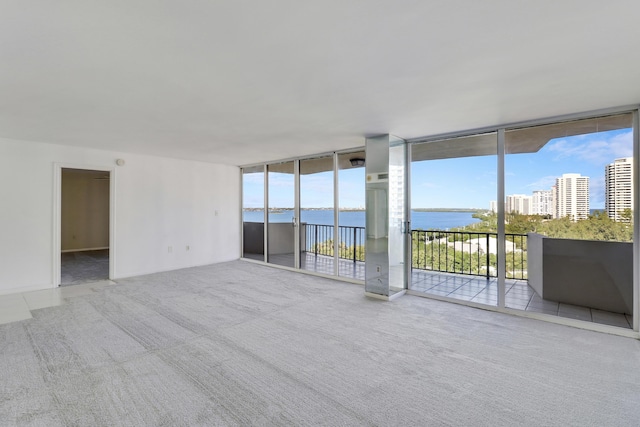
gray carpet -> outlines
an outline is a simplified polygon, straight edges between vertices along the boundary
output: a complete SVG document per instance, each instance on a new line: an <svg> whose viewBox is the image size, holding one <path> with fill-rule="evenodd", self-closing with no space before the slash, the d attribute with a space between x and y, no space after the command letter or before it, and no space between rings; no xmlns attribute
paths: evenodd
<svg viewBox="0 0 640 427"><path fill-rule="evenodd" d="M33 426L314 425L340 425L589 426L636 426L640 417L640 341L409 296L390 303L364 298L362 287L239 261L122 280L93 294L71 298L66 305L33 311L34 319L0 326L0 424Z"/></svg>
<svg viewBox="0 0 640 427"><path fill-rule="evenodd" d="M65 286L91 282L109 279L109 249L99 250L72 252L65 252L61 254L61 281L60 286Z"/></svg>

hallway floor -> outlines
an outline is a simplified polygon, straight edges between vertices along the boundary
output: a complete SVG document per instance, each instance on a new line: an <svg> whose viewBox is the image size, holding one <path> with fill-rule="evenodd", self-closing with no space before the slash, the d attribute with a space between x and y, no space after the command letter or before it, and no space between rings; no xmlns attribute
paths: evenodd
<svg viewBox="0 0 640 427"><path fill-rule="evenodd" d="M104 280L109 280L109 249L100 250L71 252L63 252L61 255L61 279L60 286L74 285Z"/></svg>

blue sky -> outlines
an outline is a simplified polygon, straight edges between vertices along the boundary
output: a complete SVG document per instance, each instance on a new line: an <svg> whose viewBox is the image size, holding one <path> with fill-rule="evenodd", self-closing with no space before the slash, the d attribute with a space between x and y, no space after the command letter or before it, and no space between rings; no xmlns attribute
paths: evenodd
<svg viewBox="0 0 640 427"><path fill-rule="evenodd" d="M506 154L505 159L505 195L520 194L531 195L533 190L549 190L557 177L567 173L579 173L590 178L590 205L591 209L604 208L604 175L605 165L611 163L617 158L632 156L632 129L627 129L555 139L551 140L536 153L524 154ZM444 207L467 208L489 208L490 200L497 200L497 155L417 162L412 166L412 206L429 208Z"/></svg>
<svg viewBox="0 0 640 427"><path fill-rule="evenodd" d="M632 129L625 129L570 137L553 139L535 154L508 154L505 158L505 194L530 194L535 190L549 190L557 178L566 173L579 173L590 178L590 205L592 209L604 208L604 166L613 162L616 158L632 156ZM412 208L479 208L488 209L490 201L497 199L497 156L480 156L465 158L412 162ZM332 207L333 172L325 172L301 177L301 207ZM364 207L364 168L340 170L340 206L348 208ZM293 176L284 174L272 174L270 181L271 207L293 207ZM244 207L260 207L263 203L263 182L260 174L244 176Z"/></svg>
<svg viewBox="0 0 640 427"><path fill-rule="evenodd" d="M301 208L333 207L333 171L301 176ZM365 201L364 187L365 177L365 168L340 170L340 185L339 190L340 206L344 208L355 208L364 207ZM276 173L271 173L270 178L270 207L293 207L294 201L294 181L292 175ZM263 190L264 182L261 174L247 174L244 178L243 198L244 207L263 207Z"/></svg>

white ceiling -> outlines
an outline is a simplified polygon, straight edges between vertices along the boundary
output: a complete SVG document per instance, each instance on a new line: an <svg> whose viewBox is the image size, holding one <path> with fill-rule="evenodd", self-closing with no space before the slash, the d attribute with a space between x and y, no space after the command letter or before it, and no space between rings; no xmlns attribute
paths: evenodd
<svg viewBox="0 0 640 427"><path fill-rule="evenodd" d="M0 136L5 137L240 165L361 146L366 135L389 133L410 138L629 104L640 103L640 2L636 0L549 0L527 1L501 0L321 0L273 0L267 1L211 0L3 0L0 6Z"/></svg>

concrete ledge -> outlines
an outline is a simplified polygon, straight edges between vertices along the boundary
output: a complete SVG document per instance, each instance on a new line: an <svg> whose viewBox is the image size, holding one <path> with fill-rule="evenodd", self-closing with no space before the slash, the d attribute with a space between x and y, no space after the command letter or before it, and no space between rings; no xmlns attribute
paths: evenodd
<svg viewBox="0 0 640 427"><path fill-rule="evenodd" d="M528 258L529 284L543 299L619 313L633 313L633 243L620 242L546 238L536 234L528 234Z"/></svg>

